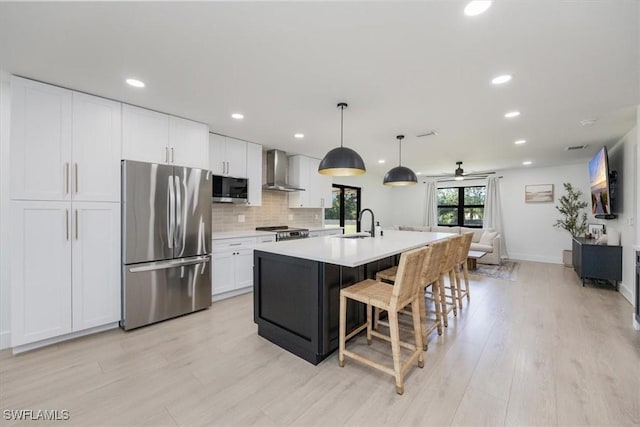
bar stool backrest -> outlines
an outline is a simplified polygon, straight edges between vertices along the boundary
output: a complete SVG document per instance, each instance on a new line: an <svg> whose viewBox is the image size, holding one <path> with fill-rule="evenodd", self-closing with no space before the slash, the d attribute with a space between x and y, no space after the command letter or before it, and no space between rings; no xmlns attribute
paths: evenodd
<svg viewBox="0 0 640 427"><path fill-rule="evenodd" d="M401 255L392 295L391 306L403 307L409 303L415 297L418 287L421 283L421 278L425 257L430 256L431 252L431 247L423 247L402 253Z"/></svg>
<svg viewBox="0 0 640 427"><path fill-rule="evenodd" d="M463 239L459 249L457 261L458 264L466 262L470 248L474 232L469 232L462 235Z"/></svg>
<svg viewBox="0 0 640 427"><path fill-rule="evenodd" d="M437 281L440 275L440 270L443 259L445 258L450 244L449 240L447 239L428 245L432 249L431 256L423 263L422 281L421 279L422 285L428 285Z"/></svg>
<svg viewBox="0 0 640 427"><path fill-rule="evenodd" d="M463 236L460 235L449 238L449 245L445 258L444 256L443 268L440 272L443 274L447 273L452 270L453 270L456 264L460 247L462 242Z"/></svg>

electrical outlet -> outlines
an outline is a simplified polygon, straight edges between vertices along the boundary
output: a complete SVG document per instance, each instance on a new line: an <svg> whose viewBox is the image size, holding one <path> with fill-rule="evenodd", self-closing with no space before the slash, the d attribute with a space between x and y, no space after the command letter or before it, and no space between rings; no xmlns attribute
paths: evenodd
<svg viewBox="0 0 640 427"><path fill-rule="evenodd" d="M319 217L318 214L315 214L315 220L318 220Z"/></svg>
<svg viewBox="0 0 640 427"><path fill-rule="evenodd" d="M627 220L627 225L632 226L634 226L634 217L628 217Z"/></svg>
<svg viewBox="0 0 640 427"><path fill-rule="evenodd" d="M240 223L244 223L245 221L245 215L241 215L243 214L239 215L238 216L238 222Z"/></svg>
<svg viewBox="0 0 640 427"><path fill-rule="evenodd" d="M294 216L293 214L289 214L288 217L289 220L293 220Z"/></svg>

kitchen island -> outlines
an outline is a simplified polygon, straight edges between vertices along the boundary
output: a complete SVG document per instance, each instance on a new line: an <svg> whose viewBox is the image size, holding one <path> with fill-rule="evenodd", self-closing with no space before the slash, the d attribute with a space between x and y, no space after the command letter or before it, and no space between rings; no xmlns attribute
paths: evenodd
<svg viewBox="0 0 640 427"><path fill-rule="evenodd" d="M383 236L357 238L350 235L329 236L264 244L254 251L254 320L258 325L258 334L279 346L314 364L318 364L338 347L339 304L339 290L365 279L375 277L376 272L395 265L399 254L453 236L449 233L398 231L385 231ZM347 333L364 322L366 315L364 305L350 300L347 309Z"/></svg>

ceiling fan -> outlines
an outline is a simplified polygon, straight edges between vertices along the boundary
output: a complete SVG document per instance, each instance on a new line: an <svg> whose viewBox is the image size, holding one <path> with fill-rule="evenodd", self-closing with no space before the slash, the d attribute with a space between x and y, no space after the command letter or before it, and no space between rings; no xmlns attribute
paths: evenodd
<svg viewBox="0 0 640 427"><path fill-rule="evenodd" d="M453 174L427 175L426 178L436 178L440 181L453 181L451 180L460 181L466 179L481 179L486 178L490 175L495 174L495 171L477 172L465 173L462 167L462 161L456 161L456 168Z"/></svg>

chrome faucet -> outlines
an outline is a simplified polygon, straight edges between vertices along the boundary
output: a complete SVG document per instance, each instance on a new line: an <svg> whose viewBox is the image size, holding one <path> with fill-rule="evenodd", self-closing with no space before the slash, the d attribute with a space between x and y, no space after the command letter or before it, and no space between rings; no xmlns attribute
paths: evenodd
<svg viewBox="0 0 640 427"><path fill-rule="evenodd" d="M359 228L361 222L362 216L365 211L369 211L371 214L371 229L370 233L371 237L375 237L375 225L374 214L372 210L368 208L366 208L361 210L358 216L357 223Z"/></svg>

